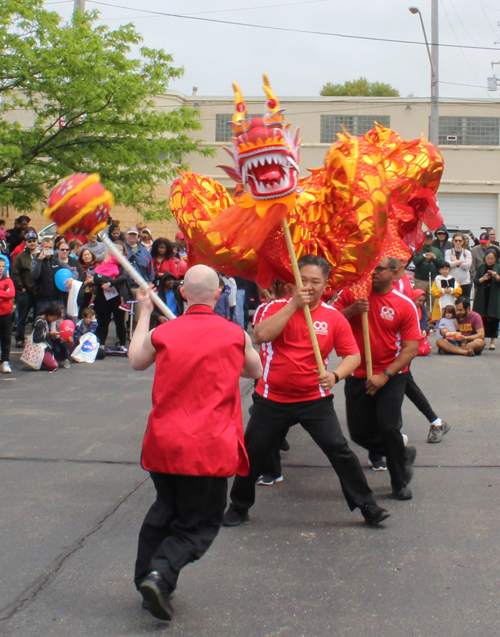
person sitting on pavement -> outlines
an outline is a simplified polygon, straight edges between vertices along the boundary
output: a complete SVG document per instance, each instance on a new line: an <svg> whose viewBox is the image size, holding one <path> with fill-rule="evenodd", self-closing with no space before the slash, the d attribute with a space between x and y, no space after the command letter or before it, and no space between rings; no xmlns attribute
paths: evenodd
<svg viewBox="0 0 500 637"><path fill-rule="evenodd" d="M436 335L446 337L446 333L447 334L451 332L456 332L458 328L458 324L456 318L456 311L454 305L447 305L443 310L443 315L436 327Z"/></svg>
<svg viewBox="0 0 500 637"><path fill-rule="evenodd" d="M73 343L70 349L70 353L79 345L81 337L88 333L96 334L98 324L96 318L96 313L93 307L87 307L82 312L82 317L75 326L75 330L73 334Z"/></svg>
<svg viewBox="0 0 500 637"><path fill-rule="evenodd" d="M32 275L31 268L32 261L36 258L37 247L37 236L36 232L27 232L24 243L25 249L15 259L11 268L11 276L16 289L17 323L15 337L16 347L20 348L24 347L26 322L31 311L35 312L35 283Z"/></svg>
<svg viewBox="0 0 500 637"><path fill-rule="evenodd" d="M333 395L329 392L340 380L347 377L358 365L360 360L359 351L348 323L340 313L322 301L331 266L324 258L307 254L298 261L304 287L296 290L292 297L274 301L260 307L261 311L254 316L254 341L261 346L261 358L265 371L254 392L251 415L245 434L245 444L249 458L250 470L248 476L236 476L230 493L231 503L224 517L224 526L237 526L249 520L248 511L255 502L257 480L262 473L270 453L280 442L290 426L300 423L327 457L339 478L344 496L351 511L358 508L368 524L377 525L389 517L389 512L377 505L356 455L350 448L343 434L333 406ZM318 373L317 364L311 342L303 309L306 305L310 307L323 362L334 349L341 360L333 372Z"/></svg>
<svg viewBox="0 0 500 637"><path fill-rule="evenodd" d="M488 250L485 255L485 259L484 264L480 265L477 271L475 280L476 290L474 301L474 310L482 317L485 333L485 337L490 339L489 349L492 350L496 349L494 342L497 337L500 319L500 266L496 261L496 252L492 250Z"/></svg>
<svg viewBox="0 0 500 637"><path fill-rule="evenodd" d="M215 271L203 265L197 265L187 271L181 292L189 304L185 314L150 331L149 326L153 305L148 292L138 291L138 300L141 305L140 319L130 345L129 359L133 370L145 370L154 365L153 404L144 438L141 459L142 467L149 472L157 493L157 499L147 514L140 530L134 581L150 613L160 620L171 620L173 615L171 600L181 569L204 555L220 530L227 496L227 479L236 473L247 474L248 460L243 443L243 429L239 383L240 377L257 378L262 374L262 365L248 335L236 325L215 315L213 309L219 294L218 277ZM182 361L181 365L171 365L173 361Z"/></svg>
<svg viewBox="0 0 500 637"><path fill-rule="evenodd" d="M455 343L445 338L441 338L437 339L436 343L439 353L470 356L481 354L485 346L485 336L483 322L481 316L470 309L470 300L466 297L462 296L456 300L455 305L458 329L454 337Z"/></svg>
<svg viewBox="0 0 500 637"><path fill-rule="evenodd" d="M462 295L470 299L471 283L471 277L470 270L472 263L472 256L470 251L465 248L465 243L463 234L459 232L454 234L452 238L453 248L446 251L444 260L450 264L450 274L460 285L462 289Z"/></svg>
<svg viewBox="0 0 500 637"><path fill-rule="evenodd" d="M15 287L13 282L9 275L6 258L2 258L0 254L0 325L1 371L4 373L11 373L10 358L13 302L12 301L15 297Z"/></svg>
<svg viewBox="0 0 500 637"><path fill-rule="evenodd" d="M433 322L438 323L442 317L443 310L446 306L455 304L455 300L461 295L462 289L459 283L450 274L450 264L445 261L440 264L439 272L434 281L431 288L431 295L436 299L433 306L431 318Z"/></svg>
<svg viewBox="0 0 500 637"><path fill-rule="evenodd" d="M408 383L409 365L417 353L420 334L417 312L412 300L393 288L393 279L398 269L398 260L394 258L383 258L373 271L372 291L367 299L356 299L351 289L344 289L335 302L335 307L350 321L358 347L361 352L361 363L345 381L347 423L352 440L372 453L387 458L387 467L390 473L393 499L408 500L413 497L409 485L413 475L413 466L417 450L411 446L406 446L402 433L402 405ZM370 332L373 373L368 379L361 315L364 311L368 312Z"/></svg>
<svg viewBox="0 0 500 637"><path fill-rule="evenodd" d="M32 338L34 343L45 343L46 347L42 364L41 369L52 372L59 368L59 361L64 369L69 369L71 366L69 358L68 343L60 338L60 334L58 328L63 317L64 309L63 305L59 303L52 303L44 306L42 312L36 319L34 324Z"/></svg>
<svg viewBox="0 0 500 637"><path fill-rule="evenodd" d="M424 243L420 251L414 253L413 260L415 266L414 277L414 288L421 289L425 292L430 292L429 279L431 282L431 286L435 278L439 273L439 265L442 260L442 255L440 250L433 245L433 234L429 231L426 231Z"/></svg>

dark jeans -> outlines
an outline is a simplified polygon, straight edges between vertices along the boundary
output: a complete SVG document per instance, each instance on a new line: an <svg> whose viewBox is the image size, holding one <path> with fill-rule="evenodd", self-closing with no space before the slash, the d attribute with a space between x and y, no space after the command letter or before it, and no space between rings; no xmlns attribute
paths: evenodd
<svg viewBox="0 0 500 637"><path fill-rule="evenodd" d="M407 379L405 394L417 408L427 419L431 423L435 421L438 417L432 408L426 397L416 383L410 370L406 373Z"/></svg>
<svg viewBox="0 0 500 637"><path fill-rule="evenodd" d="M296 423L300 423L328 458L339 478L344 496L351 510L373 502L373 497L357 457L350 448L343 434L333 406L333 396L303 402L283 403L272 401L254 393L251 417L245 433L245 444L250 462L250 473L247 477L236 476L231 491L231 501L238 510L247 510L255 503L255 483L269 459L270 450L275 449L290 427Z"/></svg>
<svg viewBox="0 0 500 637"><path fill-rule="evenodd" d="M401 433L402 421L402 415L401 410L407 383L407 372L393 376L374 396L366 394L366 379L349 376L345 381L346 410L348 427L352 440L370 452L386 457L393 489L397 491L406 486L404 466L405 458L405 448Z"/></svg>
<svg viewBox="0 0 500 637"><path fill-rule="evenodd" d="M195 561L204 555L219 532L227 500L227 478L178 475L164 474L151 472L151 476L157 492L157 498L147 514L140 530L134 580L137 588L148 572L158 571L172 592L175 588L180 570L189 563Z"/></svg>
<svg viewBox="0 0 500 637"><path fill-rule="evenodd" d="M8 314L0 315L0 336L1 358L1 362L9 362L10 356L11 338L12 318L12 314Z"/></svg>
<svg viewBox="0 0 500 637"><path fill-rule="evenodd" d="M100 344L105 346L108 334L111 317L113 314L117 336L121 345L126 346L126 340L125 313L119 309L120 302L120 296L114 297L107 301L102 294L98 294L96 298L95 304L98 326L96 331L96 335Z"/></svg>
<svg viewBox="0 0 500 637"><path fill-rule="evenodd" d="M16 292L16 303L18 316L17 317L17 326L15 336L16 342L23 342L25 337L25 332L26 322L30 312L30 310L35 308L35 297L27 292Z"/></svg>

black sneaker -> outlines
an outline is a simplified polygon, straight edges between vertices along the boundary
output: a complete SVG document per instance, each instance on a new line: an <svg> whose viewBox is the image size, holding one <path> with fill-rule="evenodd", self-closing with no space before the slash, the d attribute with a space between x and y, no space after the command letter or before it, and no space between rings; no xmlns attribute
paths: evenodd
<svg viewBox="0 0 500 637"><path fill-rule="evenodd" d="M383 471L387 470L387 465L384 457L378 454L369 451L368 457L369 463L374 471Z"/></svg>
<svg viewBox="0 0 500 637"><path fill-rule="evenodd" d="M25 344L24 341L16 341L15 346L15 347L19 349L23 349Z"/></svg>
<svg viewBox="0 0 500 637"><path fill-rule="evenodd" d="M387 510L380 507L374 502L363 506L361 509L361 512L367 524L374 526L379 524L388 518L390 514Z"/></svg>
<svg viewBox="0 0 500 637"><path fill-rule="evenodd" d="M403 501L412 499L413 496L411 490L407 487L402 487L401 489L392 491L392 497L397 500Z"/></svg>
<svg viewBox="0 0 500 637"><path fill-rule="evenodd" d="M229 507L224 516L222 525L226 527L232 527L240 525L248 521L249 519L248 510L244 510L238 509L231 503Z"/></svg>
<svg viewBox="0 0 500 637"><path fill-rule="evenodd" d="M416 447L411 446L407 446L409 447L405 447L405 458L404 462L405 480L407 486L411 481L413 477L414 469L414 465L417 453Z"/></svg>
<svg viewBox="0 0 500 637"><path fill-rule="evenodd" d="M271 486L275 483L275 479L272 476L264 474L259 477L257 481L257 485L266 486Z"/></svg>
<svg viewBox="0 0 500 637"><path fill-rule="evenodd" d="M173 609L170 600L170 596L171 592L165 582L157 571L153 571L146 576L139 586L139 590L143 597L149 611L155 618L165 621L170 621L173 616Z"/></svg>

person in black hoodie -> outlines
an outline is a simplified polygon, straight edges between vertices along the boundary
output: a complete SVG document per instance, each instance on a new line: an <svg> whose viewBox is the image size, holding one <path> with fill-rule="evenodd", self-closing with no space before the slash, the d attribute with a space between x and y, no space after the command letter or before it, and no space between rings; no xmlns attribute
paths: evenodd
<svg viewBox="0 0 500 637"><path fill-rule="evenodd" d="M43 238L41 244L41 248L38 256L31 261L31 272L35 285L36 309L36 315L40 314L45 307L54 303L60 303L64 308L64 294L56 285L54 279L56 273L59 269L66 268L66 264L61 261L54 254L53 247L54 243L51 238Z"/></svg>
<svg viewBox="0 0 500 637"><path fill-rule="evenodd" d="M449 234L445 226L443 225L436 230L434 234L436 238L433 242L432 245L440 250L444 261L445 251L452 248L452 244L449 240Z"/></svg>
<svg viewBox="0 0 500 637"><path fill-rule="evenodd" d="M184 314L184 300L180 292L179 286L174 284L177 282L176 278L172 272L166 270L161 279L158 288L158 295L173 312L177 316ZM153 329L168 320L158 308L155 305L150 320L150 329Z"/></svg>

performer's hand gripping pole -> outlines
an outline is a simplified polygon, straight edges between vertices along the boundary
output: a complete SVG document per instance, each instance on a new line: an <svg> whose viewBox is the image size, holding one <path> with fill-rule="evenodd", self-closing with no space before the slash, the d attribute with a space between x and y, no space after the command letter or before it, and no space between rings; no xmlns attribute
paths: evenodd
<svg viewBox="0 0 500 637"><path fill-rule="evenodd" d="M362 312L362 323L364 343L366 364L367 378L368 380L373 374L371 347L369 329L368 312Z"/></svg>
<svg viewBox="0 0 500 637"><path fill-rule="evenodd" d="M116 247L109 237L103 233L98 236L105 244L112 254L116 257L120 264L127 273L139 286L144 291L149 290L149 285L135 269L120 251ZM150 295L153 302L169 320L177 318L173 313L154 291L151 291Z"/></svg>
<svg viewBox="0 0 500 637"><path fill-rule="evenodd" d="M313 324L309 306L306 305L303 309L305 316L318 368L319 374L321 375L325 373L323 361ZM283 219L282 225L291 261L292 268L295 278L297 287L299 288L303 287L302 279L300 273L287 220Z"/></svg>

